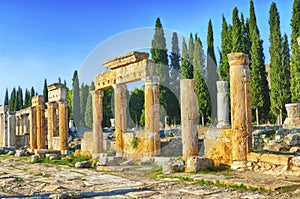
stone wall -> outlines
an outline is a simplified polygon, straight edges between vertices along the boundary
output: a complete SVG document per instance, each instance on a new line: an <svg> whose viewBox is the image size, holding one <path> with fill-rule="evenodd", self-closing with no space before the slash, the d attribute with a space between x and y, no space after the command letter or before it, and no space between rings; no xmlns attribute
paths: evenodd
<svg viewBox="0 0 300 199"><path fill-rule="evenodd" d="M28 134L22 135L17 135L16 138L16 147L20 147L29 146L29 132Z"/></svg>
<svg viewBox="0 0 300 199"><path fill-rule="evenodd" d="M300 176L300 156L285 155L277 154L263 154L251 152L247 155L247 168L250 170L262 172L269 174L275 174L280 175L280 174Z"/></svg>

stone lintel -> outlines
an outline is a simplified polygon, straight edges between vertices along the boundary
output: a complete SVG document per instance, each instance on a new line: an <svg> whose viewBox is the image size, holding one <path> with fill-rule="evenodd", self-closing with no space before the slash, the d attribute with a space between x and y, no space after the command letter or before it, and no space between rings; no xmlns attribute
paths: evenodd
<svg viewBox="0 0 300 199"><path fill-rule="evenodd" d="M49 85L48 86L48 91L56 90L57 89L62 88L66 88L64 84L60 83L54 83Z"/></svg>
<svg viewBox="0 0 300 199"><path fill-rule="evenodd" d="M243 65L249 65L249 58L247 54L240 52L233 52L235 53L231 53L227 54L228 60L230 66Z"/></svg>
<svg viewBox="0 0 300 199"><path fill-rule="evenodd" d="M44 97L41 95L36 95L38 96L34 96L32 99L32 107L39 106L39 105L43 105L44 101Z"/></svg>
<svg viewBox="0 0 300 199"><path fill-rule="evenodd" d="M113 69L130 64L141 61L141 60L148 59L149 55L148 53L144 52L131 52L129 53L128 53L119 57L114 58L107 61L103 63L103 67Z"/></svg>

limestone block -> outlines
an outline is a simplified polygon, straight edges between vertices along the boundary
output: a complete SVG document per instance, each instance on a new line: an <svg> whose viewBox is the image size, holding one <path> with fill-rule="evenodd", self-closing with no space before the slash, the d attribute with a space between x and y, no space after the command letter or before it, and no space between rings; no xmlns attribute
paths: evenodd
<svg viewBox="0 0 300 199"><path fill-rule="evenodd" d="M91 163L88 161L85 161L81 162L76 162L75 164L75 168L90 168L91 167Z"/></svg>
<svg viewBox="0 0 300 199"><path fill-rule="evenodd" d="M289 151L292 153L300 153L300 147L296 146L292 147L291 147Z"/></svg>
<svg viewBox="0 0 300 199"><path fill-rule="evenodd" d="M261 154L259 153L258 153L251 152L247 154L247 161L254 162L259 162L260 158L261 158Z"/></svg>
<svg viewBox="0 0 300 199"><path fill-rule="evenodd" d="M291 159L291 164L295 166L300 167L300 156L296 156Z"/></svg>
<svg viewBox="0 0 300 199"><path fill-rule="evenodd" d="M184 162L181 160L173 160L168 162L166 163L168 164L164 164L163 167L163 172L164 174L168 174L173 173L180 172L184 171Z"/></svg>
<svg viewBox="0 0 300 199"><path fill-rule="evenodd" d="M271 164L278 165L289 166L289 161L291 160L292 156L284 155L268 154L263 154L260 159L260 161Z"/></svg>
<svg viewBox="0 0 300 199"><path fill-rule="evenodd" d="M217 166L221 164L231 165L232 163L232 130L230 129L222 129L222 131L216 142L212 142L214 143L210 151L206 152L205 153L205 157L208 158L212 159L214 160L214 164ZM205 147L206 146L209 144L205 144L205 143L208 140L204 140Z"/></svg>
<svg viewBox="0 0 300 199"><path fill-rule="evenodd" d="M185 169L185 172L196 172L206 170L210 167L214 166L214 161L212 159L196 156L189 156L191 157L187 157Z"/></svg>
<svg viewBox="0 0 300 199"><path fill-rule="evenodd" d="M55 84L48 85L48 98L49 102L54 102L63 101L67 100L66 95L66 86L64 84L58 83L53 83Z"/></svg>

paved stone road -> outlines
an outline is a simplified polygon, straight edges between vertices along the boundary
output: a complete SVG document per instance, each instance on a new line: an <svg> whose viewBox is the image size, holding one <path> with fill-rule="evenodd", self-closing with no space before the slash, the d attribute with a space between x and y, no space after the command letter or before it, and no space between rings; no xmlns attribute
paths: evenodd
<svg viewBox="0 0 300 199"><path fill-rule="evenodd" d="M293 197L294 192L287 194L265 193L246 191L229 188L220 188L212 186L202 186L196 185L191 182L183 182L175 178L168 178L157 180L150 179L144 176L145 172L150 169L149 167L137 168L133 170L122 172L99 172L92 169L76 169L71 167L58 165L36 164L29 164L29 159L21 158L4 158L0 156L0 198L169 198L246 198L252 199L259 198L284 198Z"/></svg>

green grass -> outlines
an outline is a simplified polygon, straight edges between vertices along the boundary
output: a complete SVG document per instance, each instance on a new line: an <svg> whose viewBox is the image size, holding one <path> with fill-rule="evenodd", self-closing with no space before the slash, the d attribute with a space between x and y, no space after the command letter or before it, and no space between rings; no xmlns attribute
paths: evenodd
<svg viewBox="0 0 300 199"><path fill-rule="evenodd" d="M35 176L41 176L47 178L51 177L51 174L48 174L40 172L40 173L35 174Z"/></svg>
<svg viewBox="0 0 300 199"><path fill-rule="evenodd" d="M73 166L77 163L75 162L80 162L84 161L89 160L89 157L85 156L74 157L66 156L62 156L62 159L58 160L51 160L48 158L43 158L38 161L38 163L48 164L61 165Z"/></svg>
<svg viewBox="0 0 300 199"><path fill-rule="evenodd" d="M154 165L150 171L144 173L145 176L150 178L153 179L157 179L157 176L163 174L163 171L162 166Z"/></svg>
<svg viewBox="0 0 300 199"><path fill-rule="evenodd" d="M18 182L19 183L23 181L23 179L19 177L15 177L16 182Z"/></svg>
<svg viewBox="0 0 300 199"><path fill-rule="evenodd" d="M291 186L287 186L280 189L278 190L282 193L286 193L289 192L294 191L300 188L300 185L289 185Z"/></svg>

